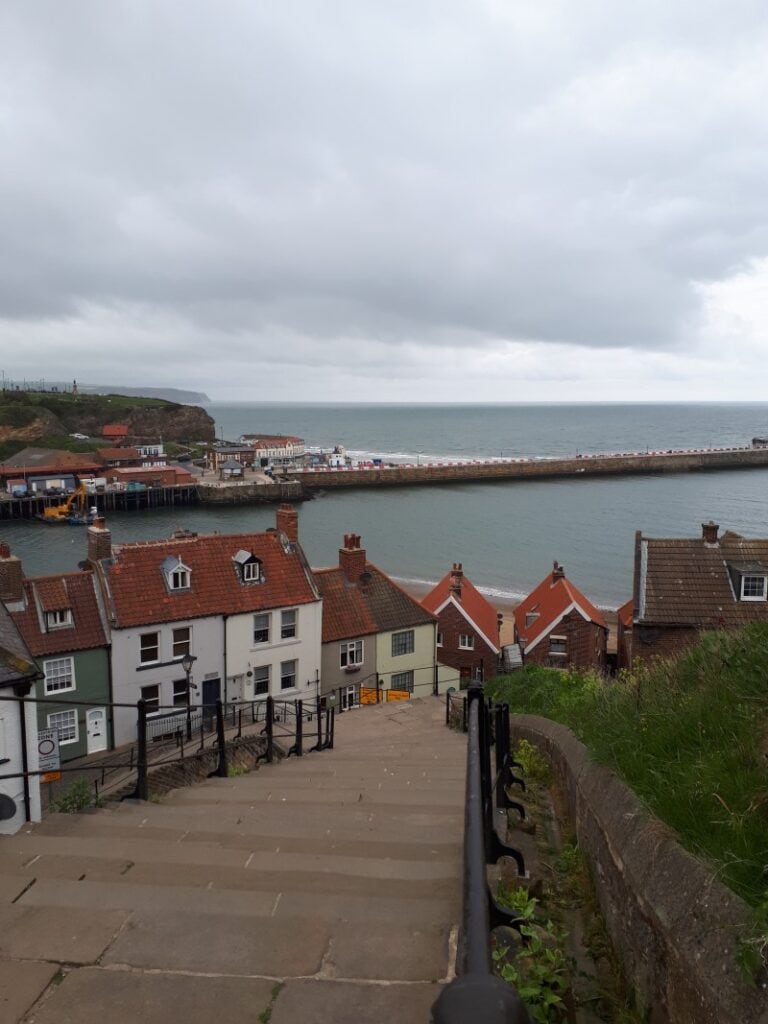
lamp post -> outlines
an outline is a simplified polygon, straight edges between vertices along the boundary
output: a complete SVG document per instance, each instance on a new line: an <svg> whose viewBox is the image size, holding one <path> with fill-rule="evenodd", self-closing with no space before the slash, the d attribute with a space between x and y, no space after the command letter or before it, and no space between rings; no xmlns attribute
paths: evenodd
<svg viewBox="0 0 768 1024"><path fill-rule="evenodd" d="M186 676L186 731L187 741L191 741L192 736L191 719L191 673L193 665L196 660L196 657L187 652L182 659L181 664Z"/></svg>

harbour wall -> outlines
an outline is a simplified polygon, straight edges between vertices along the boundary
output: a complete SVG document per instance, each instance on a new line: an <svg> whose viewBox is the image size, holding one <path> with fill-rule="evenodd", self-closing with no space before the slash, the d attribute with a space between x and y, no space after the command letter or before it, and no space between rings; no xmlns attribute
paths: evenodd
<svg viewBox="0 0 768 1024"><path fill-rule="evenodd" d="M485 482L642 474L711 471L768 467L768 447L729 450L710 450L689 452L586 456L566 459L547 459L397 466L292 472L288 478L298 482L309 492L334 488L405 486L481 481Z"/></svg>

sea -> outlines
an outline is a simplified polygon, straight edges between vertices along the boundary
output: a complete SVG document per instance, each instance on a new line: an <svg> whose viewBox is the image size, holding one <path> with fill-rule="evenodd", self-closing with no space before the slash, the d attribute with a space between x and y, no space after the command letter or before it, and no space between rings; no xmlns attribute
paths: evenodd
<svg viewBox="0 0 768 1024"><path fill-rule="evenodd" d="M484 592L501 600L518 599L538 583L558 560L570 578L597 604L613 609L631 597L635 531L651 536L699 536L702 522L712 519L726 529L752 536L768 536L768 469L542 481L516 481L322 493L300 505L300 539L313 567L335 565L344 533L359 533L370 560L404 583L436 582L456 561ZM205 407L216 422L216 436L233 440L243 433L293 434L304 438L307 445L325 448L342 445L353 458L418 463L456 459L519 457L553 458L579 454L749 445L753 436L768 436L768 403L716 404L344 404L211 403ZM203 532L259 531L274 524L273 505L229 508L189 508L113 514L109 523L115 542L166 537L179 526ZM22 559L27 576L75 569L85 556L86 538L82 527L50 527L34 522L2 522L0 535Z"/></svg>

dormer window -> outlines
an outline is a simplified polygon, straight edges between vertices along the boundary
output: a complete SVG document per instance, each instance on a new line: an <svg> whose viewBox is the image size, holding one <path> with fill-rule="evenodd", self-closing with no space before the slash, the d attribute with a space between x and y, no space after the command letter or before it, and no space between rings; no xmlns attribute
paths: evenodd
<svg viewBox="0 0 768 1024"><path fill-rule="evenodd" d="M180 558L169 556L163 563L162 567L165 577L168 589L173 592L189 590L191 587L191 570L182 562Z"/></svg>
<svg viewBox="0 0 768 1024"><path fill-rule="evenodd" d="M233 560L242 583L260 583L264 580L262 563L251 551L239 550Z"/></svg>
<svg viewBox="0 0 768 1024"><path fill-rule="evenodd" d="M766 601L768 598L768 576L764 575L750 574L745 574L741 576L741 588L740 599L746 601Z"/></svg>
<svg viewBox="0 0 768 1024"><path fill-rule="evenodd" d="M72 624L72 613L70 609L62 609L46 612L45 616L46 626L47 630L71 626Z"/></svg>

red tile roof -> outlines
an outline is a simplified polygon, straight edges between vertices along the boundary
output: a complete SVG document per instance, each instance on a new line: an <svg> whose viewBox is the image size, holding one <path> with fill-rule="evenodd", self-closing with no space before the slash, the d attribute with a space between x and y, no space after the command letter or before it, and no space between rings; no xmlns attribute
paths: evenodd
<svg viewBox="0 0 768 1024"><path fill-rule="evenodd" d="M451 582L456 573L453 569L447 573L429 593L421 601L422 606L432 613L439 616L440 610L451 601L459 607L469 621L486 639L495 650L499 651L498 620L497 609L484 597L467 576L461 573L461 587L460 591L451 588Z"/></svg>
<svg viewBox="0 0 768 1024"><path fill-rule="evenodd" d="M159 541L131 543L113 547L113 560L103 563L101 567L111 598L111 610L115 627L120 628L224 614L235 614L310 603L319 599L303 553L298 545L288 545L282 536L275 532L228 535L194 535ZM169 591L161 565L169 557L180 560L191 572L191 587L187 590ZM253 553L262 563L263 583L242 583L233 558L241 549Z"/></svg>
<svg viewBox="0 0 768 1024"><path fill-rule="evenodd" d="M14 621L30 651L35 656L106 647L108 643L99 611L93 572L77 572L45 577L28 578L23 581L25 610L11 613ZM45 612L65 610L71 610L73 622L72 626L58 627L47 632L45 628Z"/></svg>
<svg viewBox="0 0 768 1024"><path fill-rule="evenodd" d="M435 618L382 571L366 561L364 571L357 582L351 582L340 567L314 570L315 579L323 601L323 616L322 643L354 638L393 630L409 628L433 622Z"/></svg>
<svg viewBox="0 0 768 1024"><path fill-rule="evenodd" d="M633 619L634 599L630 599L617 610L617 617L624 627L628 629L632 627Z"/></svg>
<svg viewBox="0 0 768 1024"><path fill-rule="evenodd" d="M129 430L127 425L121 424L107 424L102 427L102 436L106 438L121 438L127 436Z"/></svg>
<svg viewBox="0 0 768 1024"><path fill-rule="evenodd" d="M516 608L514 614L518 639L525 642L525 650L529 650L536 644L575 606L587 619L602 627L607 628L603 615L576 586L556 569L547 575L537 587ZM536 619L526 626L527 615L536 613Z"/></svg>

